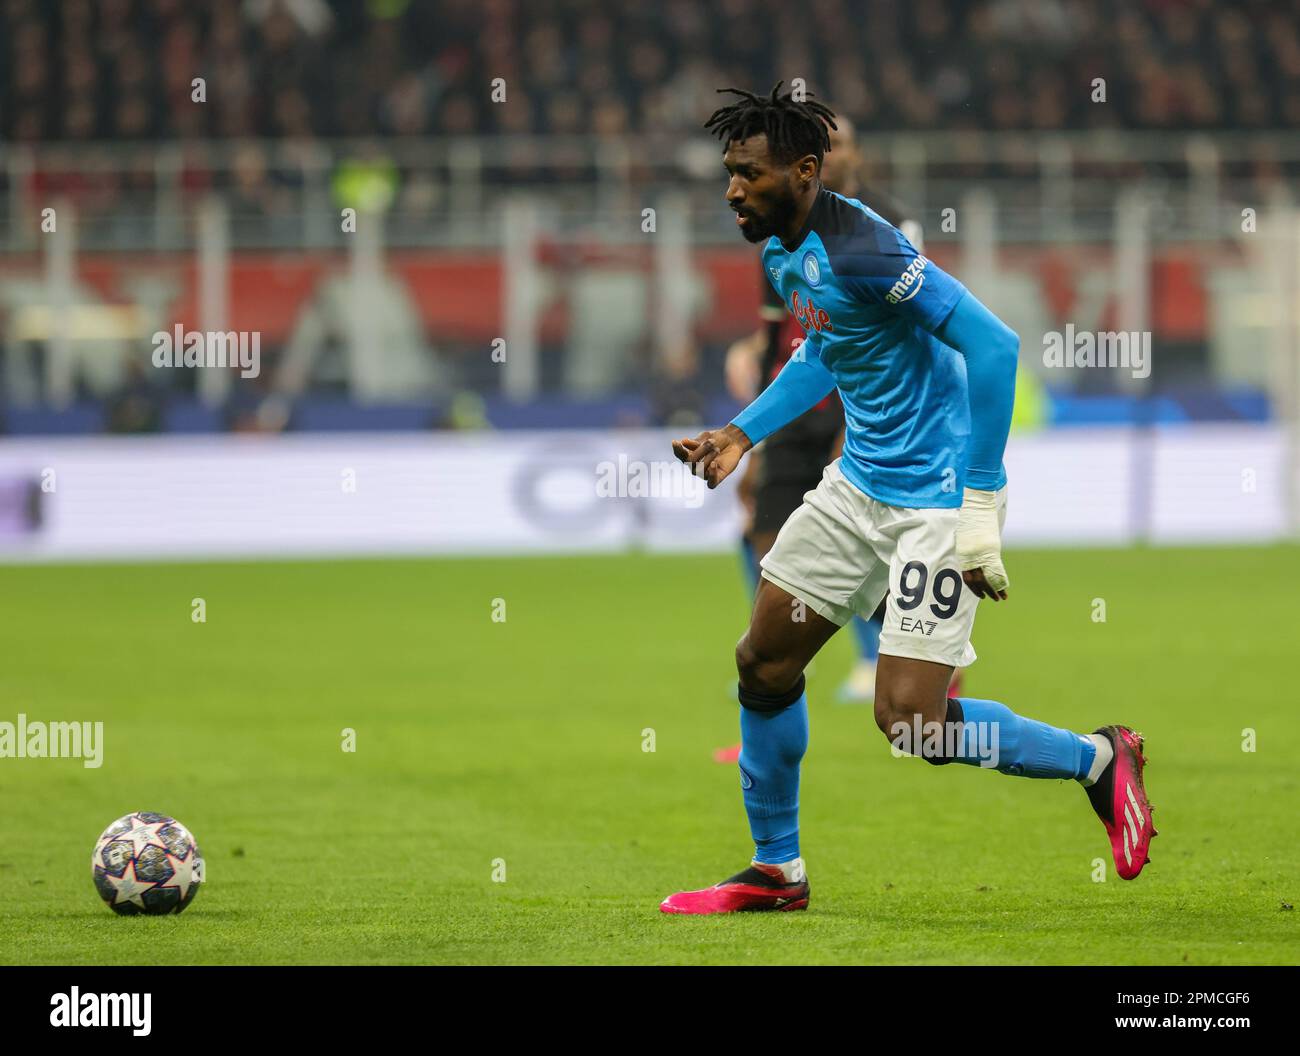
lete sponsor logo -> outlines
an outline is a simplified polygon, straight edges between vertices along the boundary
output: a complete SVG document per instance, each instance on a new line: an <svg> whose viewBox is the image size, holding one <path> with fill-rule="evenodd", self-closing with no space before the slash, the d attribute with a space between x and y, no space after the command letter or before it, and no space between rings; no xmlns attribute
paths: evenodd
<svg viewBox="0 0 1300 1056"><path fill-rule="evenodd" d="M806 303L801 299L797 290L792 293L790 310L800 324L805 330L812 329L818 332L834 332L834 328L827 312L817 306L810 296Z"/></svg>

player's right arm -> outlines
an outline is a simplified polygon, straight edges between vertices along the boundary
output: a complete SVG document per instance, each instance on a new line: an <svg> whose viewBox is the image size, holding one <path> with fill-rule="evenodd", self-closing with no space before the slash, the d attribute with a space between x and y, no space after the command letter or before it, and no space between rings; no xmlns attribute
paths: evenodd
<svg viewBox="0 0 1300 1056"><path fill-rule="evenodd" d="M775 369L781 332L789 315L779 292L769 280L760 255L758 263L763 292L763 299L758 311L761 326L751 334L734 342L727 351L724 367L724 375L728 391L736 399L746 403L753 400L766 384Z"/></svg>
<svg viewBox="0 0 1300 1056"><path fill-rule="evenodd" d="M810 334L769 386L722 430L707 431L694 439L673 441L674 454L682 461L690 465L695 474L706 479L709 488L714 488L733 471L746 451L813 407L828 395L835 386L834 377L821 361L816 334Z"/></svg>

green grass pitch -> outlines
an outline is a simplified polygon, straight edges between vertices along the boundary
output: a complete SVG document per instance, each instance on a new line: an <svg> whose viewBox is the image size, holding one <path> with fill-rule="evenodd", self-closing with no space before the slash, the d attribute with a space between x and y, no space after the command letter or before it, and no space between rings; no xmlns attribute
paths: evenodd
<svg viewBox="0 0 1300 1056"><path fill-rule="evenodd" d="M1299 552L1297 548L1011 552L1012 602L981 607L966 692L1078 731L1122 721L1146 733L1158 837L1148 869L1133 883L1115 878L1106 839L1078 786L892 758L867 709L834 702L852 647L844 633L818 659L810 676L811 746L804 768L802 827L813 897L808 913L667 919L656 908L669 891L711 884L743 866L751 852L735 767L713 763L711 750L738 739L732 651L747 612L734 559L661 556L0 568L0 720L103 720L106 758L98 771L73 760L0 760L0 963L581 963L1296 963L1300 958L1300 765L1297 680ZM88 861L97 834L115 817L140 808L173 814L195 831L208 861L208 883L181 917L117 918L96 897ZM205 599L207 623L191 622L191 599ZM342 751L342 730L355 729L356 752ZM491 619L496 598L505 599L505 622ZM1105 599L1105 622L1093 621L1095 598Z"/></svg>

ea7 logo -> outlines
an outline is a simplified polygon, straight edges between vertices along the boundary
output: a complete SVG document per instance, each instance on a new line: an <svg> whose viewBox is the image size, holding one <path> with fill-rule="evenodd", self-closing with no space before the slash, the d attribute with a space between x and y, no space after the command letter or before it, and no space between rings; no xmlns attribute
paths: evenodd
<svg viewBox="0 0 1300 1056"><path fill-rule="evenodd" d="M900 616L900 630L909 633L919 633L929 637L933 632L938 623L933 620L927 620L906 616Z"/></svg>
<svg viewBox="0 0 1300 1056"><path fill-rule="evenodd" d="M900 303L911 299L918 293L924 282L923 272L929 263L927 259L918 255L909 265L896 282L892 285L885 298L886 302L892 305Z"/></svg>
<svg viewBox="0 0 1300 1056"><path fill-rule="evenodd" d="M51 998L50 1024L56 1027L131 1027L134 1036L148 1036L151 1030L151 994L103 994L91 993L81 994L78 987L73 986L69 993L55 993Z"/></svg>

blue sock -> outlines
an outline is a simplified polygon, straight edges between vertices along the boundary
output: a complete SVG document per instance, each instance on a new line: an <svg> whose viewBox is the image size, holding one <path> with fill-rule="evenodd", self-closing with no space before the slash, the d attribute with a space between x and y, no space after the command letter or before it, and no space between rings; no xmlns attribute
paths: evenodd
<svg viewBox="0 0 1300 1056"><path fill-rule="evenodd" d="M761 711L741 706L742 749L739 759L743 799L756 849L755 860L775 864L791 861L799 856L798 819L800 764L808 744L809 734L807 705L801 679L797 700L780 710ZM747 692L741 689L742 700Z"/></svg>
<svg viewBox="0 0 1300 1056"><path fill-rule="evenodd" d="M957 702L961 710L962 736L958 741L956 761L978 765L996 755L996 769L1001 773L1019 776L1077 779L1087 775L1095 757L1096 747L1088 737L1015 714L1008 707L996 701L960 698ZM950 705L950 719L954 716Z"/></svg>
<svg viewBox="0 0 1300 1056"><path fill-rule="evenodd" d="M752 544L748 536L742 536L740 545L742 566L749 589L749 594L751 599L757 590L760 576L760 567Z"/></svg>
<svg viewBox="0 0 1300 1056"><path fill-rule="evenodd" d="M879 654L879 641L883 622L873 617L867 620L859 616L852 620L853 631L857 640L859 655L861 659L877 662Z"/></svg>

